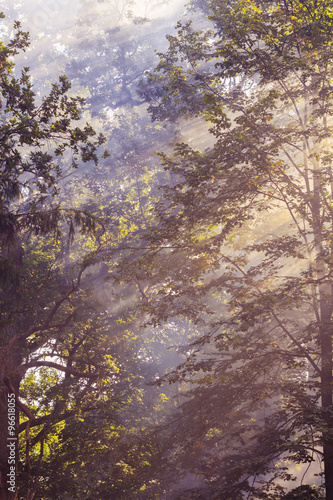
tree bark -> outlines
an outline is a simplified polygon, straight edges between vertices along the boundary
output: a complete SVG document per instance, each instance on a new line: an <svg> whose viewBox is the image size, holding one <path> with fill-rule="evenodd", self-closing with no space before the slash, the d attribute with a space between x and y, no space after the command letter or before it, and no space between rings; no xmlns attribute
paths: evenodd
<svg viewBox="0 0 333 500"><path fill-rule="evenodd" d="M319 340L321 355L321 377L320 381L321 395L321 404L323 423L323 430L322 434L323 446L323 455L326 495L326 500L333 500L333 418L332 409L333 398L332 393L333 385L332 368L333 370L332 353L332 288L328 281L326 266L324 260L323 237L323 230L320 209L320 189L319 168L315 164L314 175L314 194L312 203L312 207L314 238L316 253L316 273L319 284L318 286L320 310Z"/></svg>
<svg viewBox="0 0 333 500"><path fill-rule="evenodd" d="M321 369L321 390L322 412L324 424L323 437L323 455L326 493L326 500L333 500L333 424L332 405L333 401L332 394L332 337L330 315L331 317L331 308L324 304L321 308L321 317L322 323L320 329L320 337L322 364Z"/></svg>
<svg viewBox="0 0 333 500"><path fill-rule="evenodd" d="M11 353L2 360L0 384L0 500L17 500L17 479L18 457L18 432L19 418L18 409L16 403L16 395L18 395L21 378L16 368L20 365L21 357L20 352L16 351Z"/></svg>

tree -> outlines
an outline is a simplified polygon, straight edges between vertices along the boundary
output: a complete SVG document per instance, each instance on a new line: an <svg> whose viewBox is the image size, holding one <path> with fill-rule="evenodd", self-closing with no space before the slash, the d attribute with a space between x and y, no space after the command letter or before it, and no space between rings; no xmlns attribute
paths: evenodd
<svg viewBox="0 0 333 500"><path fill-rule="evenodd" d="M165 200L156 207L160 222L150 240L164 248L163 284L151 297L150 310L157 323L173 315L182 314L210 329L192 347L190 359L169 379L190 378L195 385L182 412L192 422L188 432L180 431L178 454L182 467L204 478L205 484L195 494L209 494L215 498L283 498L283 481L291 481L294 473L288 463L312 464L318 456L324 467L326 499L333 497L332 374L332 185L332 102L331 93L332 70L331 55L333 20L332 5L322 1L270 2L212 0L209 4L210 30L203 32L192 27L191 23L178 23L176 36L169 36L170 49L160 56L160 63L141 85L141 93L150 100L153 119L175 119L201 116L210 123L215 145L201 153L184 143L178 144L172 157L161 153L162 163L171 176L171 185L164 188ZM194 462L183 461L187 449L193 451Z"/></svg>
<svg viewBox="0 0 333 500"><path fill-rule="evenodd" d="M67 96L71 85L63 75L57 84L53 84L49 95L40 99L33 91L28 68L24 68L19 78L10 75L14 66L10 59L17 55L19 49L25 50L28 44L28 34L21 31L20 25L16 23L16 35L7 45L1 44L1 65L0 88L2 105L0 130L1 168L0 226L1 234L1 254L0 258L1 276L1 384L0 388L1 418L0 457L1 499L16 498L16 478L18 451L17 438L19 433L25 432L26 463L27 471L27 498L33 499L37 487L38 473L43 455L43 443L50 428L77 411L75 407L80 396L84 396L89 389L96 392L95 383L102 374L112 373L113 367L106 348L90 352L90 357L85 353L95 334L89 334L88 310L82 315L79 311L86 294L82 290L83 275L87 268L96 262L103 228L100 220L78 207L73 208L61 202L61 182L79 162L97 162L97 152L105 138L96 134L89 124L77 126L84 99ZM43 367L56 369L51 383L58 391L47 411L36 419L32 409L21 401L20 392L21 382L26 373ZM77 256L77 261L72 264L69 248L77 229L91 242L89 251ZM38 441L40 445L39 465L33 475L30 468L30 429L34 427L39 427ZM19 425L18 410L22 412L26 420ZM88 329L88 334L84 335L76 329ZM17 411L10 413L15 399ZM91 406L89 402L84 406L87 412Z"/></svg>
<svg viewBox="0 0 333 500"><path fill-rule="evenodd" d="M178 328L158 342L156 332L141 333L146 310L146 278L133 256L143 253L142 234L152 222L152 199L158 197L156 183L164 175L156 167L157 159L146 158L154 147L165 147L165 141L170 137L160 125L153 125L135 109L115 115L113 122L103 119L111 154L97 160L98 147L105 141L88 126L73 126L81 115L84 99L71 97L69 81L64 77L53 87L50 95L42 99L43 83L37 82L32 88L28 68L24 69L21 77L12 78L9 65L2 79L4 137L1 146L7 170L3 170L1 199L3 203L1 212L2 228L1 262L2 268L1 313L3 372L3 395L15 394L20 417L16 414L18 445L14 458L19 459L17 481L19 498L61 498L64 493L77 498L122 495L156 495L159 487L157 480L162 451L156 429L163 419L162 411L169 400L169 414L175 409L171 396L178 388L170 387L166 395L154 387L146 387L144 383L179 363L179 355L174 353L161 357L162 347L173 343ZM7 435L2 442L4 472L8 464ZM11 499L6 476L2 472L4 479L1 494ZM14 41L6 54L14 56L19 43ZM27 36L19 33L24 49Z"/></svg>

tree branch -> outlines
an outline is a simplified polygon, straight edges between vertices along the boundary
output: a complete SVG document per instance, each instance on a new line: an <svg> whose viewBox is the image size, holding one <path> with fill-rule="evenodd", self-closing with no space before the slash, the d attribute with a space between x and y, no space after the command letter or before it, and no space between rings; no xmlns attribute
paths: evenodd
<svg viewBox="0 0 333 500"><path fill-rule="evenodd" d="M32 361L20 366L20 368L22 368L26 370L33 367L48 367L56 369L64 372L67 374L73 375L77 377L84 378L97 378L100 374L100 372L91 373L81 372L63 365L54 362L42 361Z"/></svg>

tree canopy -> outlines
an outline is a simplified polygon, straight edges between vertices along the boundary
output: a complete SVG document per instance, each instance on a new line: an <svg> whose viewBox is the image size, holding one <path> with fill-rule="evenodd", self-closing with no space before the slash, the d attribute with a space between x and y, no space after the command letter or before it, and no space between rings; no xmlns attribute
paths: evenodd
<svg viewBox="0 0 333 500"><path fill-rule="evenodd" d="M109 27L105 15L111 4L80 3L75 31L59 37L60 48L50 42L32 72L25 67L19 76L14 70L14 59L27 48L28 36L16 23L16 36L1 46L0 108L1 188L0 211L1 253L1 420L7 422L7 394L15 393L18 445L16 450L19 496L26 499L179 498L250 499L333 498L332 306L333 208L332 157L332 4L323 1L261 2L254 0L192 2L164 49L154 32L165 33L165 24L134 13L135 4L118 2ZM35 69L58 51L50 72L65 66L79 96L75 96L65 75L52 85ZM4 499L16 498L6 486L8 452L4 430L0 437L1 493ZM71 40L85 28L88 40ZM186 135L188 129L195 130L192 142ZM47 25L47 37L55 36Z"/></svg>
<svg viewBox="0 0 333 500"><path fill-rule="evenodd" d="M160 56L160 63L141 85L141 92L151 100L152 119L174 119L200 116L209 122L215 141L213 146L202 152L185 143L178 144L173 155L160 154L162 162L173 182L164 188L165 198L156 209L161 223L151 240L170 246L169 259L181 261L181 268L170 268L168 285L159 290L160 299L151 308L157 322L169 315L183 313L208 326L210 331L192 345L193 352L188 363L179 369L178 377L191 378L198 387L190 391L191 399L182 408L191 424L184 444L184 450L200 445L200 457L187 468L205 478L207 490L213 497L240 498L245 494L253 498L280 498L284 482L292 480L292 464L312 464L317 458L323 462L327 497L331 497L332 443L332 346L331 243L332 219L331 80L332 8L325 2L235 2L213 1L208 3L211 28L205 31L198 30L189 22L178 24L176 36L169 36L169 50Z"/></svg>
<svg viewBox="0 0 333 500"><path fill-rule="evenodd" d="M142 447L145 429L156 425L147 406L155 403L158 416L169 397L145 386L145 381L153 378L163 363L150 347L151 337L142 333L144 291L131 254L137 251L142 253L139 235L147 224L153 196L151 183L156 173L155 163L144 161L142 151L149 150L158 138L159 126L153 126L135 110L129 110L128 117L118 111L118 128L112 131L105 117L103 126L108 132L108 139L83 120L87 113L83 97L73 97L69 80L63 75L46 96L44 82L33 85L29 70L26 66L19 77L14 65L19 49L28 49L28 35L16 24L17 36L3 47L4 70L1 76L2 102L2 168L1 183L1 355L2 359L1 422L5 423L1 437L1 498L14 498L17 485L21 498L63 498L63 494L76 498L121 495L148 489L156 440L154 436ZM16 486L8 487L7 406L8 394L14 394L16 401L16 436L19 440L15 455L18 472ZM171 344L168 335L161 334L153 346ZM114 447L111 470L105 461L110 459L108 447ZM107 141L112 151L112 156L101 147ZM91 475L98 469L98 481ZM137 476L132 481L133 470L137 470Z"/></svg>

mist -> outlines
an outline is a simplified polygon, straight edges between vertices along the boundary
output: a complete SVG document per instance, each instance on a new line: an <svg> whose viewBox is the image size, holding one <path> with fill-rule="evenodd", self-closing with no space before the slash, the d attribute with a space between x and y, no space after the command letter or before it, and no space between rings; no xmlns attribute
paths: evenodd
<svg viewBox="0 0 333 500"><path fill-rule="evenodd" d="M236 60L235 68L225 63L236 44L225 50L225 34L206 2L107 0L33 0L2 5L1 35L5 46L14 35L15 20L30 34L30 45L8 59L16 63L8 72L28 94L32 91L20 75L29 69L34 98L25 109L5 108L4 126L22 120L13 135L33 123L32 141L20 138L3 144L23 160L16 172L16 184L2 210L25 222L2 239L1 270L8 267L0 290L5 346L15 346L15 383L6 384L18 400L17 428L23 437L17 459L17 487L21 499L114 499L288 499L291 490L323 498L323 447L319 392L318 301L327 296L330 259L312 235L306 195L295 209L300 191L310 183L299 173L301 160L307 167L316 155L310 146L306 161L304 131L297 136L294 116L266 76ZM289 160L294 191L281 188ZM320 255L325 261L314 283L313 270ZM299 113L306 124L308 109L302 102ZM286 80L293 90L286 96L297 95L294 79ZM38 167L29 170L28 158L33 158ZM42 169L50 161L52 176ZM329 232L327 214L324 231Z"/></svg>

